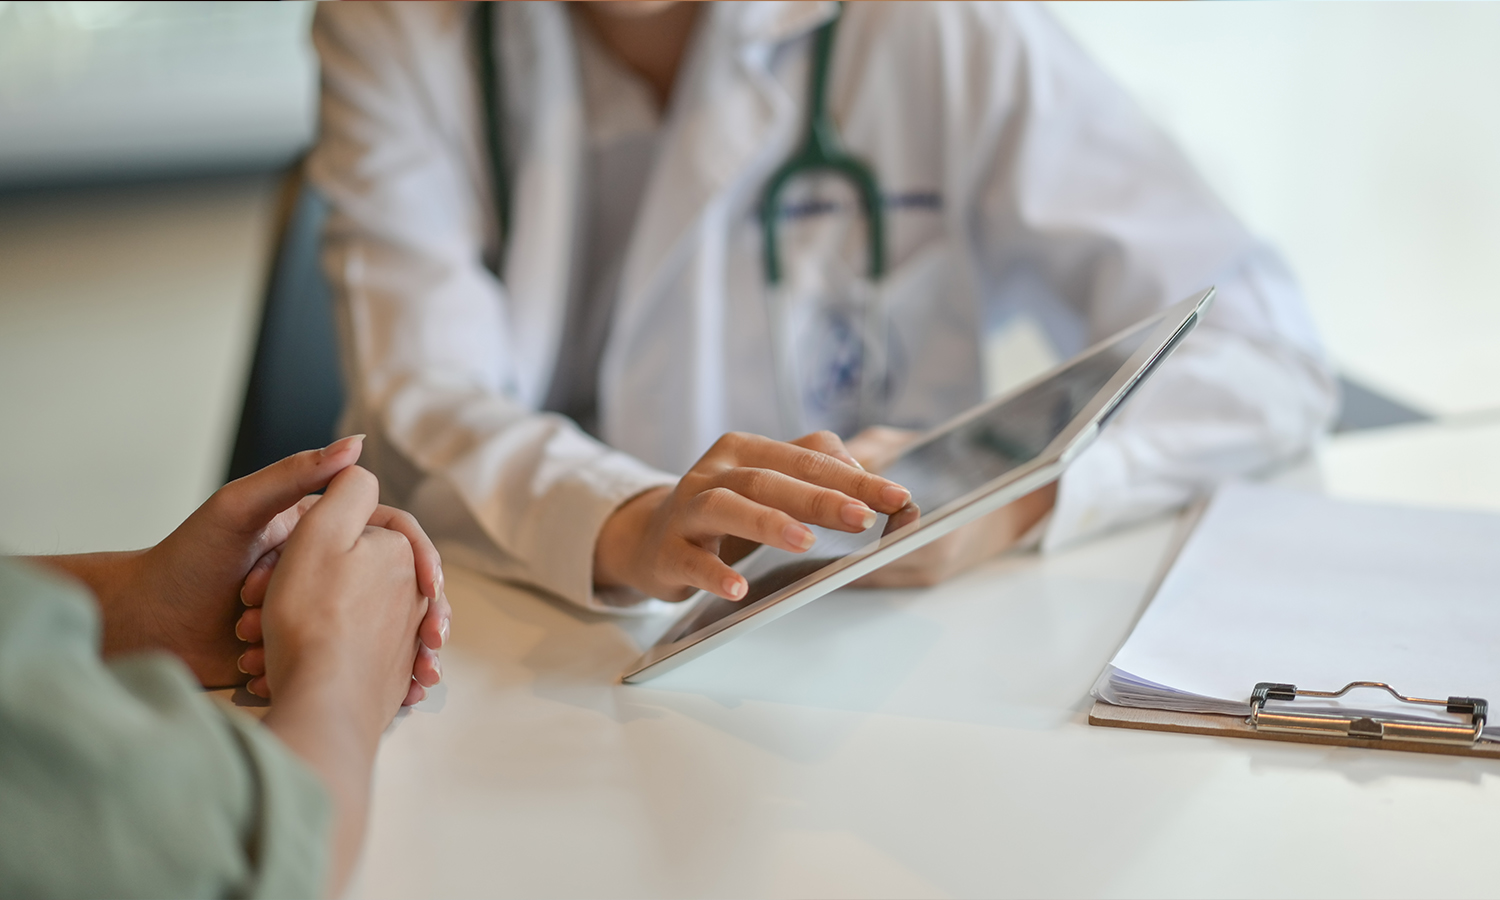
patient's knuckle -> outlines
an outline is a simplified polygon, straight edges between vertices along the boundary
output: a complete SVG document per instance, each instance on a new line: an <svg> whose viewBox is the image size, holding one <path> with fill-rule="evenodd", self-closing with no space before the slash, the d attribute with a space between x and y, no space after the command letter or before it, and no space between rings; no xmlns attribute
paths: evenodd
<svg viewBox="0 0 1500 900"><path fill-rule="evenodd" d="M213 493L202 505L205 512L215 519L222 519L232 516L236 509L241 503L240 498L243 488L237 480L228 484Z"/></svg>
<svg viewBox="0 0 1500 900"><path fill-rule="evenodd" d="M363 540L370 543L377 552L390 559L401 561L409 561L413 559L413 552L410 542L402 535L397 532L382 528L374 527L367 527L364 533Z"/></svg>
<svg viewBox="0 0 1500 900"><path fill-rule="evenodd" d="M392 548L390 552L401 562L414 569L415 561L415 550L411 543L403 535L387 532L392 534Z"/></svg>
<svg viewBox="0 0 1500 900"><path fill-rule="evenodd" d="M362 491L378 493L379 485L377 477L367 469L357 465L354 465L345 470L347 478Z"/></svg>
<svg viewBox="0 0 1500 900"><path fill-rule="evenodd" d="M394 530L409 532L420 531L420 526L416 518L410 513L403 510L393 509L390 514L389 521Z"/></svg>

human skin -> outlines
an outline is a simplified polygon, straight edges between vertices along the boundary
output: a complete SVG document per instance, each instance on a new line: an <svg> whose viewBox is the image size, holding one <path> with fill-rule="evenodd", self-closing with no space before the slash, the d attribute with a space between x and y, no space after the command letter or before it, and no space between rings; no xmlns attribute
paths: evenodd
<svg viewBox="0 0 1500 900"><path fill-rule="evenodd" d="M357 436L289 458L220 489L162 543L143 551L35 558L35 563L77 577L93 590L101 611L104 656L152 650L171 652L184 660L205 686L241 679L234 661L245 645L234 635L242 584L250 571L261 572L254 616L267 695L274 687L275 701L262 722L326 784L334 808L327 895L341 895L363 840L373 762L381 733L422 683L436 684L437 668L421 661L447 638L450 612L442 594L441 562L429 539L409 516L379 505L376 478L356 465L361 443ZM321 498L307 492L326 488Z"/></svg>
<svg viewBox="0 0 1500 900"><path fill-rule="evenodd" d="M310 509L287 541L266 590L263 619L267 679L275 699L263 723L324 779L335 809L328 887L329 896L339 896L358 857L367 819L370 781L380 736L408 696L412 670L422 644L417 632L431 604L416 580L413 544L401 533L368 524L378 505L378 482L369 472L353 465L335 476L321 501Z"/></svg>
<svg viewBox="0 0 1500 900"><path fill-rule="evenodd" d="M625 65L645 79L653 88L659 105L664 107L670 96L698 14L698 4L644 0L616 0L612 2L582 3L573 8Z"/></svg>
<svg viewBox="0 0 1500 900"><path fill-rule="evenodd" d="M798 552L808 548L795 545L789 519L848 530L837 517L798 517L832 501L826 490L852 485L858 478L815 466L821 480L803 480L784 465L768 463L768 471L790 476L801 483L781 483L778 491L713 500L738 485L767 480L760 472L767 453L740 462L741 473L716 472L717 480L703 477L706 470L721 468L727 456L726 442L744 450L746 436L726 435L675 488L660 488L627 500L605 523L595 544L595 584L601 587L624 585L666 600L683 600L699 588L733 599L744 595L744 580L727 566L758 542ZM697 3L627 1L578 4L578 14L621 62L651 84L662 107L668 102L699 11ZM861 586L895 587L933 585L1010 547L1053 507L1056 485L1050 485L911 554L860 581ZM915 433L874 427L851 439L850 448L871 458L867 469L878 471L879 459L915 437ZM857 465L841 442L828 435L803 438L791 443ZM895 511L851 488L841 502L861 501L883 513Z"/></svg>
<svg viewBox="0 0 1500 900"><path fill-rule="evenodd" d="M855 586L865 588L907 587L935 585L1012 547L1054 507L1058 485L1053 482L895 561L855 582ZM847 443L849 452L864 466L872 471L881 472L903 450L921 436L921 432L885 427L868 428Z"/></svg>
<svg viewBox="0 0 1500 900"><path fill-rule="evenodd" d="M159 544L146 550L35 557L32 562L70 575L86 584L100 603L105 656L150 649L166 650L183 660L206 688L232 687L247 682L251 691L266 696L258 611L245 608L259 605L284 542L319 497L310 492L323 489L335 475L356 462L363 447L361 434L336 441L324 449L301 452L223 487ZM447 640L452 613L444 595L441 561L430 540L408 514L377 505L369 523L401 533L413 544L415 575L424 592L435 601L422 627L424 650L418 657L410 702L416 702L441 675L435 651Z"/></svg>
<svg viewBox="0 0 1500 900"><path fill-rule="evenodd" d="M895 514L910 500L910 493L899 485L863 470L832 432L819 432L787 443L751 434L733 433L723 436L674 486L651 490L629 501L607 520L596 543L595 580L602 585L628 585L657 598L678 601L701 589L735 600L747 596L748 582L725 561L742 553L746 541L800 553L813 546L814 534L803 522L846 532L860 532L874 524L877 513Z"/></svg>

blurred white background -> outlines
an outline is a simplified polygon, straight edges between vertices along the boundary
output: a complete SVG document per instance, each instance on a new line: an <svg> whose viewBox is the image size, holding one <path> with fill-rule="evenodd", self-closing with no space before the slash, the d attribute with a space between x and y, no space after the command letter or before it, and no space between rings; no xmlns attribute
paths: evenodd
<svg viewBox="0 0 1500 900"><path fill-rule="evenodd" d="M208 494L223 476L244 387L270 251L279 170L311 139L317 77L305 34L311 7L298 3L0 3L0 548L45 552L146 545L158 539ZM1053 12L1177 139L1227 201L1292 260L1339 368L1407 404L1462 421L1500 410L1500 298L1491 277L1500 240L1500 4L1242 4L1064 3ZM1000 382L1018 379L1046 353L1024 329L995 340L1006 359Z"/></svg>
<svg viewBox="0 0 1500 900"><path fill-rule="evenodd" d="M1500 3L1056 3L1050 8L1185 149L1234 210L1289 255L1339 367L1358 379L1425 409L1451 414L1500 407L1500 296L1495 276L1500 257L1500 21Z"/></svg>
<svg viewBox="0 0 1500 900"><path fill-rule="evenodd" d="M316 111L316 64L305 39L311 4L243 2L0 2L0 183L11 185L104 176L251 169L285 164L312 133Z"/></svg>
<svg viewBox="0 0 1500 900"><path fill-rule="evenodd" d="M52 552L143 546L157 541L222 481L243 393L268 258L279 174L312 138L316 108L316 66L307 38L310 4L241 2L0 2L0 549Z"/></svg>

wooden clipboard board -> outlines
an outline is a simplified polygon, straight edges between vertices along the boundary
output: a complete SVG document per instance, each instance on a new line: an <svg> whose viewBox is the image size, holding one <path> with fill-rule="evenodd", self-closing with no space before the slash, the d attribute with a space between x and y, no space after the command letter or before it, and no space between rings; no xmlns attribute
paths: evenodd
<svg viewBox="0 0 1500 900"><path fill-rule="evenodd" d="M1500 743L1481 741L1469 746L1394 740L1374 740L1306 734L1295 734L1260 731L1250 726L1244 717L1179 712L1118 706L1097 700L1089 712L1088 721L1090 725L1120 728L1292 742L1299 743L1500 759Z"/></svg>

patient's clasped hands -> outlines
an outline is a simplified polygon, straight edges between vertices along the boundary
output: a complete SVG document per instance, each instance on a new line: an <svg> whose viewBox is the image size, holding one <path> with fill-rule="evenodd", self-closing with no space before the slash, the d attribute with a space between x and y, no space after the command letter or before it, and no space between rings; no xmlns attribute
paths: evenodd
<svg viewBox="0 0 1500 900"><path fill-rule="evenodd" d="M344 550L364 550L363 543L390 544L388 552L400 554L401 547L388 539L403 536L408 545L419 594L432 600L421 622L412 680L404 704L417 703L440 678L440 666L436 652L447 640L452 612L445 598L440 555L414 518L408 513L370 502L363 520L364 532ZM237 597L247 607L234 625L234 635L251 645L235 662L239 671L253 676L247 686L251 693L270 697L272 679L267 673L267 654L264 642L267 591L277 582L276 574L297 525L311 515L321 498L302 492L294 506L284 508L267 528L266 548L258 555L245 576ZM343 476L343 470L359 456L360 436L337 442L324 450L299 454L240 481L247 482L282 465L294 470L288 476L302 484ZM379 492L374 477L360 470L359 479L369 482L366 493L372 498ZM316 587L304 577L299 587L307 590ZM352 511L344 508L340 514L347 517ZM226 486L226 492L242 482Z"/></svg>
<svg viewBox="0 0 1500 900"><path fill-rule="evenodd" d="M223 687L246 681L251 692L267 697L278 676L267 668L266 634L280 621L280 639L301 646L313 639L299 634L301 620L329 643L350 643L348 615L373 616L391 603L420 604L423 614L404 639L412 644L412 663L401 701L416 703L441 675L436 652L447 639L451 610L444 596L440 556L410 514L379 505L376 479L356 466L363 440L358 436L338 440L327 448L299 453L221 488L157 546L138 552L51 558L46 562L80 577L98 594L104 621L104 653L111 654L146 649L165 649L182 659L205 687ZM291 571L278 575L289 557L300 561ZM327 488L324 497L310 492Z"/></svg>
<svg viewBox="0 0 1500 900"><path fill-rule="evenodd" d="M251 691L275 700L262 722L323 781L332 801L334 818L328 887L337 896L357 856L365 823L369 779L379 738L402 704L419 701L440 676L436 652L448 639L451 610L443 594L442 562L430 540L409 514L379 505L377 478L357 465L363 437L357 436L295 455L221 488L164 540L148 550L34 558L35 563L79 578L99 600L103 656L162 650L180 658L204 687L225 687L247 680Z"/></svg>

